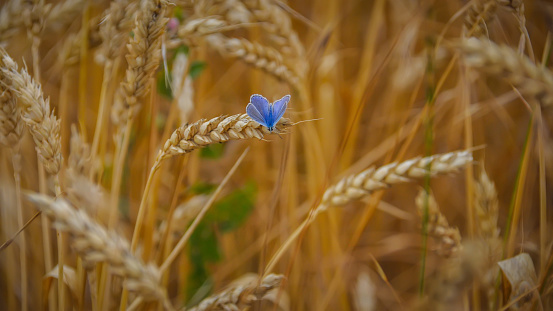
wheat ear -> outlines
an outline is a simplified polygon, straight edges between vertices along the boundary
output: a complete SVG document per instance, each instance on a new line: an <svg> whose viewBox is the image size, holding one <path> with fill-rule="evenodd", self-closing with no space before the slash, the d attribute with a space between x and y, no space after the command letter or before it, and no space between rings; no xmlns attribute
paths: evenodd
<svg viewBox="0 0 553 311"><path fill-rule="evenodd" d="M9 0L1 7L0 12L0 45L11 38L11 37L17 33L23 24L22 11L23 9L21 0Z"/></svg>
<svg viewBox="0 0 553 311"><path fill-rule="evenodd" d="M284 58L282 54L273 48L241 38L229 38L221 34L214 34L206 36L206 40L210 46L216 50L222 55L228 57L232 57L240 59L249 65L262 70L286 82L292 86L297 87L300 81L298 74L284 63Z"/></svg>
<svg viewBox="0 0 553 311"><path fill-rule="evenodd" d="M163 160L179 154L184 154L205 146L216 143L220 143L232 140L238 140L254 138L261 139L267 134L271 133L267 128L254 121L246 114L239 114L231 116L221 116L213 118L209 120L200 120L191 124L185 124L174 131L171 136L165 143L158 154L156 162L160 163ZM285 118L281 118L276 126L276 132L282 132L291 125L290 120Z"/></svg>
<svg viewBox="0 0 553 311"><path fill-rule="evenodd" d="M269 33L271 34L270 38L276 43L281 46L288 46L295 56L301 56L305 54L304 48L299 39L297 33L293 30L290 17L283 9L273 2L268 0L262 0L258 1L244 1L247 7L253 15L257 22L261 22L261 26Z"/></svg>
<svg viewBox="0 0 553 311"><path fill-rule="evenodd" d="M118 100L114 103L119 107L114 107L113 120L119 126L128 119L133 119L141 108L140 99L148 93L150 88L150 80L153 76L158 68L161 57L161 40L165 31L166 25L169 19L165 16L167 8L168 2L164 0L155 0L151 1L142 1L141 14L136 20L133 30L133 36L127 45L128 51L126 58L128 66L124 80L121 85L121 89Z"/></svg>
<svg viewBox="0 0 553 311"><path fill-rule="evenodd" d="M499 210L497 192L495 186L483 168L480 175L475 181L474 186L474 204L476 212L478 233L481 238L485 243L486 259L489 264L489 268L485 272L482 277L482 285L487 294L489 310L492 310L495 299L495 282L500 268L495 264L501 260L502 252L500 235L500 231L497 223Z"/></svg>
<svg viewBox="0 0 553 311"><path fill-rule="evenodd" d="M82 13L86 0L62 0L51 7L45 17L47 26L56 29L61 29L66 27L78 17Z"/></svg>
<svg viewBox="0 0 553 311"><path fill-rule="evenodd" d="M457 255L462 249L461 240L461 236L458 228L450 226L446 218L440 211L432 193L429 194L422 188L415 200L419 215L423 215L424 204L427 199L428 203L428 234L432 236L439 241L438 253L447 258Z"/></svg>
<svg viewBox="0 0 553 311"><path fill-rule="evenodd" d="M501 7L512 10L516 12L523 11L523 0L474 0L468 10L465 17L465 29L468 30L471 36L479 36L486 32L486 24L495 17L497 9Z"/></svg>
<svg viewBox="0 0 553 311"><path fill-rule="evenodd" d="M104 64L107 59L113 61L120 55L123 44L128 35L128 32L131 30L133 18L136 13L138 8L135 2L131 2L128 0L116 0L111 2L110 6L104 13L99 28L99 34L102 40L101 46L95 58L100 62Z"/></svg>
<svg viewBox="0 0 553 311"><path fill-rule="evenodd" d="M160 275L159 269L153 265L146 265L130 252L128 242L121 236L113 232L109 232L102 226L90 218L84 211L72 208L69 203L62 199L55 200L44 195L36 194L29 194L28 198L42 210L52 220L55 227L59 230L68 232L72 240L71 245L82 258L84 265L88 268L93 268L97 263L104 262L108 263L112 269L113 273L125 277L128 290L138 293L145 300L153 300L166 301L167 297L164 289L159 285Z"/></svg>
<svg viewBox="0 0 553 311"><path fill-rule="evenodd" d="M14 177L17 219L17 224L19 228L24 228L24 217L21 192L21 165L20 142L22 135L24 125L21 119L21 113L12 91L6 87L10 83L5 78L3 74L0 74L0 143L11 149L12 153L12 162ZM19 254L20 264L21 304L21 309L24 311L28 310L28 283L27 272L28 268L27 263L27 249L26 234L23 230L20 234ZM0 66L4 65L0 59Z"/></svg>
<svg viewBox="0 0 553 311"><path fill-rule="evenodd" d="M540 104L545 107L553 105L553 75L550 70L544 67L534 64L528 57L520 55L514 50L507 46L501 46L489 41L476 38L469 38L454 45L465 56L465 63L469 66L477 68L491 75L503 78L514 86L525 96L536 99Z"/></svg>
<svg viewBox="0 0 553 311"><path fill-rule="evenodd" d="M248 284L244 284L232 286L225 290L215 295L202 300L196 307L189 309L189 311L225 310L243 310L251 308L253 303L262 299L267 292L275 288L279 287L284 277L282 275L270 274L262 279L259 285L255 281Z"/></svg>
<svg viewBox="0 0 553 311"><path fill-rule="evenodd" d="M467 164L471 163L473 159L471 151L465 150L442 154L438 154L426 157L419 157L398 163L392 163L381 167L377 169L370 168L360 173L348 176L328 188L323 195L321 203L314 209L309 214L302 224L293 232L270 260L265 269L265 273L270 273L285 252L300 235L300 233L307 229L320 213L333 206L343 205L352 201L357 200L370 195L373 191L382 190L388 188L394 184L409 182L416 178L416 180L428 175L433 176L441 174L447 174L456 172Z"/></svg>
<svg viewBox="0 0 553 311"><path fill-rule="evenodd" d="M469 151L456 151L443 154L438 154L427 157L420 157L404 161L399 163L395 162L378 168L370 168L358 174L352 175L344 178L336 184L328 188L324 193L320 208L345 204L353 200L356 200L368 195L372 192L390 187L392 184L408 182L415 178L421 178L428 174L433 175L454 173L467 164L472 162L472 153Z"/></svg>
<svg viewBox="0 0 553 311"><path fill-rule="evenodd" d="M16 149L21 139L24 125L23 121L21 119L21 114L15 97L12 91L5 86L9 85L9 81L5 79L4 75L0 73L0 143L10 148ZM0 59L0 66L3 67L3 63Z"/></svg>
<svg viewBox="0 0 553 311"><path fill-rule="evenodd" d="M498 201L497 192L494 184L490 179L485 171L483 169L479 178L475 182L474 192L475 196L474 200L475 204L476 214L478 218L478 225L480 236L486 239L499 238L499 229L497 225L498 217Z"/></svg>
<svg viewBox="0 0 553 311"><path fill-rule="evenodd" d="M17 64L2 50L0 50L3 66L0 70L8 82L18 100L22 115L22 119L28 127L37 146L38 155L46 170L50 174L55 175L60 171L62 162L60 130L60 121L50 109L49 98L44 99L40 84L32 79L25 69L18 70Z"/></svg>

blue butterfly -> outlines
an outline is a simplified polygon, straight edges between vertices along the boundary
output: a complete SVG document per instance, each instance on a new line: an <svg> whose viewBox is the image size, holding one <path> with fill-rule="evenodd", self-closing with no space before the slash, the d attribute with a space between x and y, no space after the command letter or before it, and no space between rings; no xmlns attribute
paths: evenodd
<svg viewBox="0 0 553 311"><path fill-rule="evenodd" d="M255 121L262 125L267 127L270 132L273 132L275 126L281 118L286 110L287 109L287 105L290 100L291 95L287 95L273 103L269 103L269 101L264 97L257 94L253 94L250 99L250 103L247 105L246 110L247 114Z"/></svg>

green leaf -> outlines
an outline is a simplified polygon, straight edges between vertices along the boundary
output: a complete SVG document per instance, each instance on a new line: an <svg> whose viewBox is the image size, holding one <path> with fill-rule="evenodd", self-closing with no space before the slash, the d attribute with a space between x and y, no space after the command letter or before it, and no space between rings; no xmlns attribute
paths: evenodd
<svg viewBox="0 0 553 311"><path fill-rule="evenodd" d="M210 159L216 159L220 158L223 154L224 148L224 144L220 143L219 144L215 144L209 145L201 150L200 155L200 157Z"/></svg>
<svg viewBox="0 0 553 311"><path fill-rule="evenodd" d="M176 49L175 53L175 57L178 54L183 53L188 56L189 54L189 47L186 45L181 45Z"/></svg>
<svg viewBox="0 0 553 311"><path fill-rule="evenodd" d="M190 65L189 71L189 75L192 79L196 79L203 71L207 66L207 63L202 61L193 61Z"/></svg>
<svg viewBox="0 0 553 311"><path fill-rule="evenodd" d="M193 263L198 265L203 263L210 262L216 262L220 260L221 256L217 242L217 238L213 229L207 222L203 221L199 223L197 228L195 229L190 238L190 258Z"/></svg>
<svg viewBox="0 0 553 311"><path fill-rule="evenodd" d="M218 228L223 232L228 232L239 228L245 221L251 213L254 207L255 199L257 190L255 183L249 182L243 187L234 191L214 204L211 210L205 215L205 220L215 222L218 224Z"/></svg>
<svg viewBox="0 0 553 311"><path fill-rule="evenodd" d="M189 276L189 280L187 293L187 297L191 297L209 277L206 264L216 262L221 259L221 255L217 239L215 232L210 224L204 220L197 227L192 234L189 241L189 256L192 267L192 271Z"/></svg>
<svg viewBox="0 0 553 311"><path fill-rule="evenodd" d="M192 194L209 194L216 190L216 185L208 183L201 182L197 182L190 187L189 192Z"/></svg>

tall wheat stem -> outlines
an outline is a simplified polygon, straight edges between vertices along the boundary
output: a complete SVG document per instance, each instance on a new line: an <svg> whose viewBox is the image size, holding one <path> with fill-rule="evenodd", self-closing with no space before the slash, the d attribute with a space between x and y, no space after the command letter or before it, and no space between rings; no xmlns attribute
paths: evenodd
<svg viewBox="0 0 553 311"><path fill-rule="evenodd" d="M108 59L104 66L104 70L102 84L100 93L99 106L94 133L91 149L92 164L97 155L101 134L102 129L103 131L105 120L105 114L107 91L110 82L113 75L113 71L117 66L112 61ZM91 170L89 178L93 178L94 170Z"/></svg>
<svg viewBox="0 0 553 311"><path fill-rule="evenodd" d="M24 219L21 192L21 180L20 176L21 168L21 156L19 150L19 145L13 150L12 159L14 174L16 202L16 206L18 221L18 228L24 228ZM21 310L28 311L28 288L26 250L26 240L25 231L23 230L20 234L20 259L21 265L20 269L21 285Z"/></svg>

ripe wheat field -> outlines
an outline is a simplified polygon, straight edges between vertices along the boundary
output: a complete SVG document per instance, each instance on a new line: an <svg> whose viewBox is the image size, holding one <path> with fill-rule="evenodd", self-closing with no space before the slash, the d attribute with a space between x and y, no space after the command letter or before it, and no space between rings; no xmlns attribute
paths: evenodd
<svg viewBox="0 0 553 311"><path fill-rule="evenodd" d="M553 74L551 62L553 35L553 3L543 0L349 0L291 1L275 0L3 0L0 9L0 310L359 310L552 310L553 306L553 197Z"/></svg>

